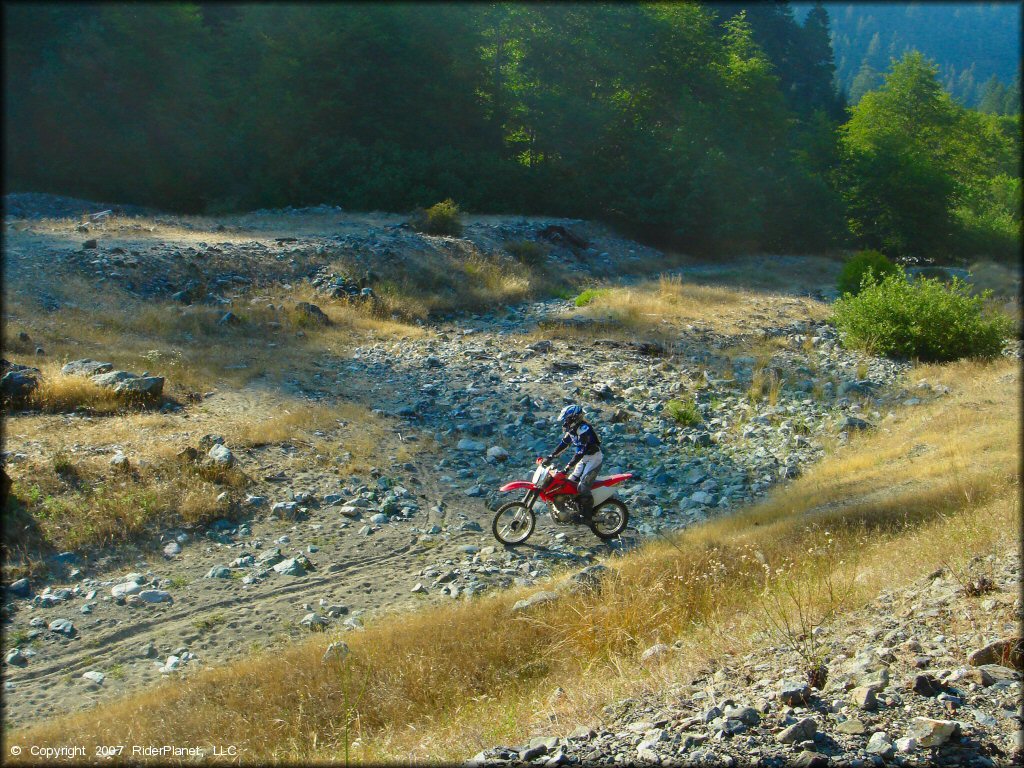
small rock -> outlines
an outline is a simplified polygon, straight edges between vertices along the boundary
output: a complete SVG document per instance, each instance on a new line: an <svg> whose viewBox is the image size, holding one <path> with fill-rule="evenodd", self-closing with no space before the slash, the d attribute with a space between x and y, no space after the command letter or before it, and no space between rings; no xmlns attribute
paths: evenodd
<svg viewBox="0 0 1024 768"><path fill-rule="evenodd" d="M180 543L173 541L165 545L162 551L165 557L171 558L181 553L182 549Z"/></svg>
<svg viewBox="0 0 1024 768"><path fill-rule="evenodd" d="M462 438L457 444L456 449L460 451L475 452L479 452L484 451L486 447L484 443L466 438Z"/></svg>
<svg viewBox="0 0 1024 768"><path fill-rule="evenodd" d="M939 746L960 734L960 725L958 721L936 720L924 717L915 717L907 733L907 737L916 739L920 746L927 747Z"/></svg>
<svg viewBox="0 0 1024 768"><path fill-rule="evenodd" d="M866 711L874 711L877 707L876 687L872 686L862 686L856 688L851 691L851 702L859 709Z"/></svg>
<svg viewBox="0 0 1024 768"><path fill-rule="evenodd" d="M170 593L164 590L154 589L144 590L138 593L139 599L147 603L154 603L173 602L173 598Z"/></svg>
<svg viewBox="0 0 1024 768"><path fill-rule="evenodd" d="M870 738L865 748L868 753L888 757L893 754L895 747L885 732L881 731L876 731Z"/></svg>
<svg viewBox="0 0 1024 768"><path fill-rule="evenodd" d="M96 671L87 671L82 674L82 678L90 681L98 685L102 685L105 679L105 675L103 673Z"/></svg>
<svg viewBox="0 0 1024 768"><path fill-rule="evenodd" d="M26 598L30 596L31 592L30 584L28 578L21 578L8 585L7 592L13 596Z"/></svg>
<svg viewBox="0 0 1024 768"><path fill-rule="evenodd" d="M554 601L558 599L557 593L548 591L541 591L532 595L528 598L516 602L512 608L512 612L520 612L541 604Z"/></svg>
<svg viewBox="0 0 1024 768"><path fill-rule="evenodd" d="M207 454L208 458L216 465L224 467L231 467L235 462L235 458L231 451L224 444L215 444L209 450Z"/></svg>
<svg viewBox="0 0 1024 768"><path fill-rule="evenodd" d="M231 578L231 573L230 569L222 565L218 565L210 569L204 577L208 579L219 578Z"/></svg>
<svg viewBox="0 0 1024 768"><path fill-rule="evenodd" d="M790 764L798 768L826 768L829 764L829 757L821 753L811 750L803 750Z"/></svg>
<svg viewBox="0 0 1024 768"><path fill-rule="evenodd" d="M863 722L856 718L852 718L842 722L837 725L835 730L841 733L851 735L859 735L866 732L866 728Z"/></svg>
<svg viewBox="0 0 1024 768"><path fill-rule="evenodd" d="M499 446L493 446L488 448L486 453L487 459L496 462L504 462L508 460L509 456L508 451Z"/></svg>
<svg viewBox="0 0 1024 768"><path fill-rule="evenodd" d="M783 744L798 743L805 741L812 740L817 730L817 722L812 718L806 717L784 729L776 735L776 740Z"/></svg>
<svg viewBox="0 0 1024 768"><path fill-rule="evenodd" d="M663 657L671 651L671 647L663 643L659 643L646 649L641 655L640 660L641 664L655 661L659 658Z"/></svg>
<svg viewBox="0 0 1024 768"><path fill-rule="evenodd" d="M111 590L111 595L116 598L131 595L138 594L142 589L141 585L134 581L129 581L115 585Z"/></svg>
<svg viewBox="0 0 1024 768"><path fill-rule="evenodd" d="M327 619L314 612L312 612L305 615L300 621L300 625L308 628L312 631L322 631L327 627L329 623Z"/></svg>
<svg viewBox="0 0 1024 768"><path fill-rule="evenodd" d="M6 664L10 666L25 666L29 663L27 657L23 654L19 648L14 648L8 652L5 658Z"/></svg>
<svg viewBox="0 0 1024 768"><path fill-rule="evenodd" d="M299 507L299 503L292 501L286 501L284 502L278 502L273 504L270 510L271 514L281 519L295 519L298 513Z"/></svg>
<svg viewBox="0 0 1024 768"><path fill-rule="evenodd" d="M68 619L58 619L51 621L48 625L48 629L52 632L66 635L70 637L75 634L76 630L72 622Z"/></svg>
<svg viewBox="0 0 1024 768"><path fill-rule="evenodd" d="M898 752L904 754L912 752L917 749L918 743L914 737L903 737L895 740L895 746Z"/></svg>
<svg viewBox="0 0 1024 768"><path fill-rule="evenodd" d="M337 641L329 644L326 649L322 657L322 663L326 664L332 661L338 661L342 660L349 654L350 650L347 644L341 641Z"/></svg>
<svg viewBox="0 0 1024 768"><path fill-rule="evenodd" d="M806 704L811 694L811 690L807 683L799 681L784 681L780 689L778 696L783 703L789 706L798 706Z"/></svg>
<svg viewBox="0 0 1024 768"><path fill-rule="evenodd" d="M919 695L926 697L936 697L945 690L943 685L937 679L931 675L925 674L916 675L911 685L912 690Z"/></svg>

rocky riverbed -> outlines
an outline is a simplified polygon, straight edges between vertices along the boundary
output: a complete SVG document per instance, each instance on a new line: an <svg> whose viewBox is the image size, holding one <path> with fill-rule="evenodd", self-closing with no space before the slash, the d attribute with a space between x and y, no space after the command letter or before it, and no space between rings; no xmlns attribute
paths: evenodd
<svg viewBox="0 0 1024 768"><path fill-rule="evenodd" d="M588 319L567 299L550 299L430 322L405 339L363 340L349 351L318 353L306 372L275 371L234 390L227 386L159 413L160 439L187 460L232 466L249 479L244 492L228 488L217 501L225 516L210 526L166 528L147 541L105 552L48 554L42 575L7 583L4 593L4 724L18 726L226 661L328 626L354 631L378 614L539 581L563 568L581 568L666 529L685 527L754 501L860 430L883 429L891 412L945 396L933 381L907 379L908 365L842 350L833 329L807 312L818 300L802 291L749 297L743 332L724 334L710 322L681 324L666 331L670 341L587 334ZM604 275L660 254L581 221L475 216L464 238L432 238L410 231L398 214L352 215L333 209L256 213L223 222L107 215L103 206L17 197L4 266L7 288L40 295L44 312L57 316L66 306L47 299L54 284L74 275L136 293L238 309L296 280L325 296L363 287L327 276L324 263L339 249L385 278L409 256L493 250L509 239L535 239L547 231L550 262L581 274ZM556 527L544 516L529 543L512 551L496 547L489 527L502 482L529 476L536 456L549 452L560 436L553 418L567 401L583 402L605 443L606 471L633 470L638 479L621 487L633 524L617 542L603 543L582 527ZM334 471L340 460L296 439L239 447L217 435L218 421L281 409L285 396L313 404L353 399L375 410L383 432L375 466L354 475ZM72 455L104 458L113 477L150 459L121 433L82 443L77 435L101 422L86 413L49 416L28 413L5 423L4 465L10 475L25 482L47 456L49 435L62 434ZM779 384L775 395L750 394L753 378L768 371ZM691 397L696 413L683 425L667 407L671 401ZM764 257L761 266L800 270L794 257ZM324 435L354 436L355 425L325 426ZM559 235L559 230L586 235L585 249ZM700 275L720 274L728 265L702 265ZM822 297L832 288L824 283L809 292ZM30 316L14 318L32 333Z"/></svg>

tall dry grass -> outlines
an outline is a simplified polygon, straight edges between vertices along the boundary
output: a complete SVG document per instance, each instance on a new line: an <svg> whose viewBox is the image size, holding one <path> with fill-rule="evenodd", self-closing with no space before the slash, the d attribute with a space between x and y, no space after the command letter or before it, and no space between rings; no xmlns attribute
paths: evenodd
<svg viewBox="0 0 1024 768"><path fill-rule="evenodd" d="M819 320L827 316L827 306L812 299L762 293L734 286L699 283L678 275L666 275L655 280L628 287L606 287L592 292L589 302L572 313L568 322L549 322L542 329L543 336L592 337L608 336L632 339L641 336L670 343L677 338L683 326L690 324L715 333L730 336L750 334L763 328L767 321L780 324L796 321Z"/></svg>
<svg viewBox="0 0 1024 768"><path fill-rule="evenodd" d="M591 720L608 700L662 684L727 653L742 653L764 638L762 606L795 580L805 585L809 609L830 610L826 590L814 588L827 578L851 585L842 608L855 607L883 588L891 588L951 559L950 542L956 540L956 558L1014 545L1020 535L1018 497L1019 374L1015 364L1000 362L987 365L964 363L914 372L948 383L954 393L936 403L903 412L871 434L860 436L760 505L693 528L608 563L614 569L599 594L567 596L523 614L512 614L509 607L529 590L517 589L438 609L380 619L362 632L344 636L352 651L344 662L320 662L328 637L317 637L278 653L258 656L9 735L11 740L42 745L171 742L202 745L235 744L244 762L295 761L464 759L486 745L519 741L531 731L566 733L578 722ZM682 650L659 668L640 667L639 653L658 642L675 642ZM553 701L550 695L557 685L566 693Z"/></svg>

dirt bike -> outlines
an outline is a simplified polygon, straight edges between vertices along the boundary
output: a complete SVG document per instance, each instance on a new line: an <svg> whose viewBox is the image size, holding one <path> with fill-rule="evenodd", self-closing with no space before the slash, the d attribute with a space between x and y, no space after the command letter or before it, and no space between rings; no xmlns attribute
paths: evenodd
<svg viewBox="0 0 1024 768"><path fill-rule="evenodd" d="M503 492L526 489L524 499L505 503L497 511L492 524L492 531L496 539L506 545L521 545L533 532L536 522L534 507L537 501L548 504L551 517L558 525L587 524L598 537L604 540L614 539L626 528L629 518L628 507L619 499L614 497L613 487L633 477L632 473L617 474L598 479L592 486L593 510L589 521L582 521L577 498L577 485L569 476L542 458L537 458L537 467L530 481L513 481L499 488Z"/></svg>

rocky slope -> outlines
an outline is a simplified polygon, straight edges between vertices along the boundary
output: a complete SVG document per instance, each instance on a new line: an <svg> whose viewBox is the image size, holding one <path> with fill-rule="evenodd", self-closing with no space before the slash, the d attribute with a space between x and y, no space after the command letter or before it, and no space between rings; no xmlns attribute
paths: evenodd
<svg viewBox="0 0 1024 768"><path fill-rule="evenodd" d="M800 672L807 665L790 648L767 646L742 657L723 656L719 662L698 675L644 697L620 701L606 708L602 720L566 733L538 734L513 747L493 747L475 756L469 764L594 765L633 764L658 765L761 766L1010 765L1024 757L1024 735L1020 706L1024 642L1017 632L1021 622L1020 555L1005 551L976 559L969 575L940 570L905 588L884 592L871 604L819 629L820 648L828 660L826 681L820 689L810 687ZM664 645L649 649L645 656L652 664L670 661L674 648Z"/></svg>

